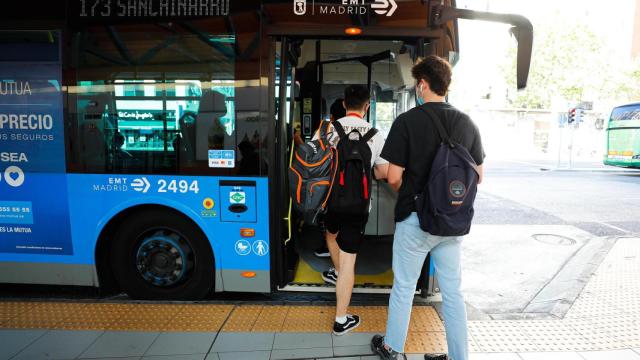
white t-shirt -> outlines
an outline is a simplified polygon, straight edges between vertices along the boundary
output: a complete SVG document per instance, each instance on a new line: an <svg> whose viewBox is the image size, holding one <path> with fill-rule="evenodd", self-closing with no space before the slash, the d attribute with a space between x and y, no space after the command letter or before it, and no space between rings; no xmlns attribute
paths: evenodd
<svg viewBox="0 0 640 360"><path fill-rule="evenodd" d="M347 116L337 120L343 127L346 134L348 134L355 129L363 136L372 128L371 124L359 117L355 116ZM387 164L389 162L381 157L380 157L384 144L384 138L381 132L377 132L368 143L372 153L371 162L371 166ZM335 147L339 141L339 136L333 125L331 125L327 134L327 138L331 146ZM317 130L312 139L317 141L318 133ZM354 139L357 139L357 134L353 134Z"/></svg>

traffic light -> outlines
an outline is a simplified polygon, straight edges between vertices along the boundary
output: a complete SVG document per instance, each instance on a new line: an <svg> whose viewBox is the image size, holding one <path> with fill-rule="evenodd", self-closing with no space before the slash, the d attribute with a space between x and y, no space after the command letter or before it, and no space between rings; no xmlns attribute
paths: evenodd
<svg viewBox="0 0 640 360"><path fill-rule="evenodd" d="M577 109L575 108L570 108L568 114L568 121L566 121L570 124L574 123L576 121Z"/></svg>

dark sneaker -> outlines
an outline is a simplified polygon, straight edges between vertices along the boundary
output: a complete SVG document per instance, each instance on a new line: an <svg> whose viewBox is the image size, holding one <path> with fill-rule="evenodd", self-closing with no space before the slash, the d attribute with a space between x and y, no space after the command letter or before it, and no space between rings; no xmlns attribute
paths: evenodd
<svg viewBox="0 0 640 360"><path fill-rule="evenodd" d="M424 357L425 360L448 360L448 356L445 354L439 353L436 353L432 354L425 354Z"/></svg>
<svg viewBox="0 0 640 360"><path fill-rule="evenodd" d="M347 321L343 324L337 323L339 322L334 322L333 330L333 334L338 335L343 335L358 327L361 324L359 316L355 315L347 315Z"/></svg>
<svg viewBox="0 0 640 360"><path fill-rule="evenodd" d="M375 353L379 355L383 360L406 360L406 356L404 354L391 350L387 350L384 346L384 337L380 335L375 335L371 341L371 350Z"/></svg>
<svg viewBox="0 0 640 360"><path fill-rule="evenodd" d="M332 267L327 271L322 272L322 277L324 281L331 284L336 285L338 276L337 275L335 271L335 268Z"/></svg>
<svg viewBox="0 0 640 360"><path fill-rule="evenodd" d="M314 251L314 255L317 257L323 258L327 258L330 257L330 253L325 244Z"/></svg>

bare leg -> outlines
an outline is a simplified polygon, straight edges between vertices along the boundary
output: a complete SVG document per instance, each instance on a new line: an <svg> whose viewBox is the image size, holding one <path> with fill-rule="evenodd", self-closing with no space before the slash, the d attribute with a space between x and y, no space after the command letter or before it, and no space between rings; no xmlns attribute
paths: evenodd
<svg viewBox="0 0 640 360"><path fill-rule="evenodd" d="M340 267L339 274L336 286L336 294L337 300L336 313L336 317L341 317L346 316L352 293L354 284L355 270L356 254L347 253L341 250L340 251L339 259L340 263Z"/></svg>
<svg viewBox="0 0 640 360"><path fill-rule="evenodd" d="M332 262L334 267L339 274L340 270L340 264L339 257L341 252L337 243L336 239L338 234L333 234L328 231L325 231L325 236L327 247L329 250Z"/></svg>

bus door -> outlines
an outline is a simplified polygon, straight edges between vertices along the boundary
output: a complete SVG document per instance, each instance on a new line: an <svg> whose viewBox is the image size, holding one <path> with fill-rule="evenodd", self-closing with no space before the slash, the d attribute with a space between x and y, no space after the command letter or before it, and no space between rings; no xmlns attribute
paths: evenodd
<svg viewBox="0 0 640 360"><path fill-rule="evenodd" d="M269 90L273 92L275 98L276 140L275 158L277 163L274 180L278 195L272 195L272 199L276 198L276 203L272 207L275 211L275 220L271 223L275 224L275 233L279 234L282 241L280 246L276 246L275 256L273 260L277 274L277 287L283 287L293 279L293 271L296 259L293 238L295 223L291 199L288 192L287 171L291 161L295 144L295 138L300 136L301 132L298 104L298 88L296 84L296 68L297 64L296 49L300 43L292 39L283 38L280 40L272 39L272 45L271 60L275 87Z"/></svg>
<svg viewBox="0 0 640 360"><path fill-rule="evenodd" d="M369 87L371 95L371 107L366 119L386 137L396 116L416 105L413 99L413 83L410 70L417 57L422 55L423 41L416 38L393 40L367 40L282 37L274 40L274 90L278 138L277 153L280 203L278 207L281 215L282 245L279 250L277 260L279 287L289 290L300 289L307 291L330 291L331 287L325 287L320 273L331 265L328 259L319 259L313 252L325 242L320 228L303 224L292 210L286 180L286 172L290 163L295 141L309 141L321 122L329 120L329 109L336 100L343 98L345 86L356 84ZM372 211L365 231L367 245L359 257L356 272L356 292L372 292L388 291L392 283L391 262L391 250L395 225L393 211L397 195L385 184L374 182L372 194ZM426 289L428 276L424 276L419 288Z"/></svg>

